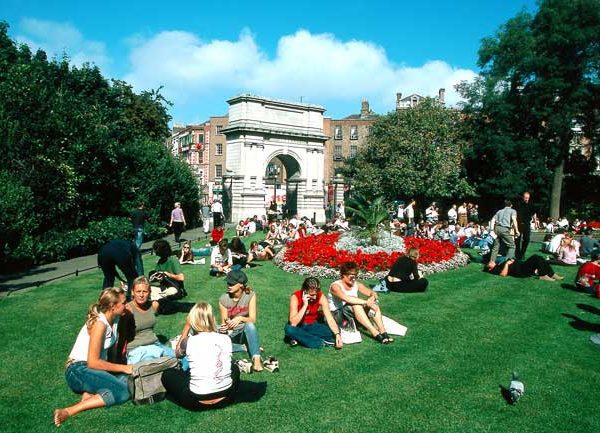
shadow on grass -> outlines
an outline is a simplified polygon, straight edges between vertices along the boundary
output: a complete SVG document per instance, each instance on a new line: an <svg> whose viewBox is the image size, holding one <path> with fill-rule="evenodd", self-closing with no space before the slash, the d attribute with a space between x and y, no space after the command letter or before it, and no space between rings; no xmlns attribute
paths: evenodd
<svg viewBox="0 0 600 433"><path fill-rule="evenodd" d="M567 318L572 319L569 324L573 328L581 331L585 331L600 332L600 324L596 323L592 323L581 319L576 316L571 314L564 313L561 315Z"/></svg>
<svg viewBox="0 0 600 433"><path fill-rule="evenodd" d="M591 293L583 288L579 287L574 284L563 283L562 285L561 283L561 288L577 292L582 293L591 294Z"/></svg>
<svg viewBox="0 0 600 433"><path fill-rule="evenodd" d="M178 313L188 313L195 304L196 303L190 302L184 302L172 301L161 304L160 303L159 312L160 315L170 315Z"/></svg>
<svg viewBox="0 0 600 433"><path fill-rule="evenodd" d="M509 390L506 386L502 385L499 385L501 395L508 405L513 405L514 403L512 400L511 395Z"/></svg>
<svg viewBox="0 0 600 433"><path fill-rule="evenodd" d="M259 401L266 393L267 387L267 382L256 382L241 380L238 385L232 404L243 403L250 403Z"/></svg>
<svg viewBox="0 0 600 433"><path fill-rule="evenodd" d="M577 307L585 311L598 315L600 315L600 309L591 305L578 303L579 304L576 304Z"/></svg>

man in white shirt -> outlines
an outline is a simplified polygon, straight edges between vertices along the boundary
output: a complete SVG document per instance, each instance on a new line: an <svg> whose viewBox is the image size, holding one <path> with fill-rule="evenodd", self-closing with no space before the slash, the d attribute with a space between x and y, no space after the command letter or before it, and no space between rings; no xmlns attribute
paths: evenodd
<svg viewBox="0 0 600 433"><path fill-rule="evenodd" d="M219 199L215 199L211 207L211 211L213 215L213 225L214 227L218 227L222 226L223 220L223 208L221 203Z"/></svg>
<svg viewBox="0 0 600 433"><path fill-rule="evenodd" d="M456 224L458 215L457 212L457 208L456 204L453 204L451 208L449 209L447 213L448 219L449 224Z"/></svg>

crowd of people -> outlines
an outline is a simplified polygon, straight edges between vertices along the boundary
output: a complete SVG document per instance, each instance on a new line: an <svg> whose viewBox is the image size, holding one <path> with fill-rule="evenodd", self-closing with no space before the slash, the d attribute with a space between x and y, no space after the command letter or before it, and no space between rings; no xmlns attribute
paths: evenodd
<svg viewBox="0 0 600 433"><path fill-rule="evenodd" d="M155 268L148 279L139 268L140 252L135 242L116 240L108 243L99 250L98 262L104 273L103 288L96 303L91 305L67 360L65 375L69 388L82 397L74 405L54 410L54 424L59 426L72 416L85 410L121 404L130 399L127 383L136 363L165 356L176 357L181 360L179 368L164 370L162 383L170 400L186 409L195 411L221 408L234 401L241 371L259 372L265 369L257 323L259 302L244 270L261 260L270 260L286 242L332 230L345 231L349 227L344 215L338 213L332 221L318 228L307 217L276 220L269 223L255 217L242 221L235 227L236 235L230 242L224 236L224 227L219 223L212 232L213 247L194 250L189 242L184 243L178 258L165 239L154 241L153 250L157 257ZM390 228L402 236L410 234L489 250L490 257L484 268L491 274L521 278L536 276L545 281L563 280L550 265L575 265L585 243L590 259L577 271L577 288L599 295L600 263L598 246L588 232L588 241L578 243L567 232L555 234L548 247L557 257L551 260L536 254L524 258L529 239L524 235L529 233L520 219L533 220L528 194L516 211L509 200L495 215L487 228L473 220L475 205L464 204L450 208L448 221L436 222L435 215L440 213L433 202L426 222L415 223L410 208L416 206L413 200L390 220ZM315 349L331 346L338 350L344 347L343 330L354 321L377 342L385 345L395 342L385 326L379 293L358 280L359 266L352 261L340 265L339 278L331 284L326 294L321 291L319 278L309 277L289 297L287 322L283 326L284 341L291 345ZM196 251L210 258L209 275L224 279L226 290L218 299L218 325L212 305L199 301L190 309L174 348L160 341L154 328L166 305L186 295L182 265L197 264ZM418 269L419 248L410 248L393 265L381 283L389 292L424 292L430 284ZM252 241L247 249L242 238L261 230L265 232L263 241ZM247 353L250 361L235 359L237 351ZM117 278L127 290L114 286ZM503 249L503 259L499 261L499 253ZM125 274L122 279L116 269Z"/></svg>

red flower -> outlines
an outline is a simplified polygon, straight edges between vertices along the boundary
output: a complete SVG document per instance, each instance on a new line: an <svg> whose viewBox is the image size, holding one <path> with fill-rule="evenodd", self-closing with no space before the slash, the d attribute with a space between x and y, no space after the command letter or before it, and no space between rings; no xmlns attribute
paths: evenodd
<svg viewBox="0 0 600 433"><path fill-rule="evenodd" d="M335 245L341 233L329 233L301 238L288 244L285 254L285 260L299 263L306 266L322 266L336 268L340 266L342 262L352 261L356 262L362 270L375 272L389 269L404 252L396 251L391 253L381 252L370 254L364 253L359 249L354 253L343 250L336 250ZM405 249L413 247L419 248L420 254L419 263L435 263L451 259L457 251L454 245L446 241L437 241L412 237L405 237Z"/></svg>

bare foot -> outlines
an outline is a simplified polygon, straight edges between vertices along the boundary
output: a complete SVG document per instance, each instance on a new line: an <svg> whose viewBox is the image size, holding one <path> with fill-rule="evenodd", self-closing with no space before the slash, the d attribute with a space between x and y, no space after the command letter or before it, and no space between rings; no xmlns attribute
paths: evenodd
<svg viewBox="0 0 600 433"><path fill-rule="evenodd" d="M487 265L488 270L490 270L494 269L496 265L495 261L489 261Z"/></svg>
<svg viewBox="0 0 600 433"><path fill-rule="evenodd" d="M545 281L555 281L554 279L547 275L542 275L544 276L540 276L539 279Z"/></svg>
<svg viewBox="0 0 600 433"><path fill-rule="evenodd" d="M62 423L63 423L68 419L70 415L68 411L65 409L55 409L54 412L54 423L56 427L60 427Z"/></svg>
<svg viewBox="0 0 600 433"><path fill-rule="evenodd" d="M81 396L81 400L80 401L82 402L92 397L94 395L87 392L83 392Z"/></svg>
<svg viewBox="0 0 600 433"><path fill-rule="evenodd" d="M263 369L261 361L261 358L257 356L253 358L253 364L252 368L254 372L261 372Z"/></svg>
<svg viewBox="0 0 600 433"><path fill-rule="evenodd" d="M553 279L558 281L563 280L564 280L564 277L556 273L552 276Z"/></svg>

